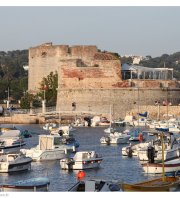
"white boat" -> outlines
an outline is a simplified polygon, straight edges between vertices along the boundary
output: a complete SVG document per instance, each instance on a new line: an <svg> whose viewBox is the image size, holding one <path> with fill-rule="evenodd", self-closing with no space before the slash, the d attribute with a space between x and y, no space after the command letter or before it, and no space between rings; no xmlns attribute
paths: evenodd
<svg viewBox="0 0 180 198"><path fill-rule="evenodd" d="M72 170L70 169L77 170L88 169L97 168L99 167L101 162L103 159L94 151L79 151L81 152L77 152L73 158L65 158L60 160L60 165L62 169L63 169Z"/></svg>
<svg viewBox="0 0 180 198"><path fill-rule="evenodd" d="M133 125L136 126L147 126L147 118L140 118L137 120L133 121Z"/></svg>
<svg viewBox="0 0 180 198"><path fill-rule="evenodd" d="M105 137L104 135L100 140L101 144L116 144L127 143L129 142L129 138L132 136L129 135L117 132L113 132L115 133L110 133L109 136Z"/></svg>
<svg viewBox="0 0 180 198"><path fill-rule="evenodd" d="M5 153L17 152L26 145L26 144L22 138L16 137L7 137L5 138L0 138L0 152Z"/></svg>
<svg viewBox="0 0 180 198"><path fill-rule="evenodd" d="M58 127L57 126L57 124L55 123L46 123L43 127L44 130L50 130L50 128Z"/></svg>
<svg viewBox="0 0 180 198"><path fill-rule="evenodd" d="M149 140L148 142L140 143L132 145L127 146L122 148L122 155L125 156L138 156L138 152L141 148L148 147L149 143Z"/></svg>
<svg viewBox="0 0 180 198"><path fill-rule="evenodd" d="M121 187L120 189L120 184L116 181L109 181L96 179L92 179L90 180L82 181L78 181L75 185L71 187L68 191L73 192L103 192L122 191Z"/></svg>
<svg viewBox="0 0 180 198"><path fill-rule="evenodd" d="M21 152L25 154L27 156L32 158L34 162L35 161L54 160L65 158L68 153L76 152L76 148L75 146L70 144L70 145L65 144L62 142L62 138L58 135L39 135L39 143L35 148L27 149L21 149Z"/></svg>
<svg viewBox="0 0 180 198"><path fill-rule="evenodd" d="M38 178L33 178L31 179L18 181L6 184L1 185L0 190L1 188L1 192L41 192L48 191L50 183L49 179L46 177L42 177Z"/></svg>
<svg viewBox="0 0 180 198"><path fill-rule="evenodd" d="M6 173L13 172L21 171L30 169L31 167L32 158L28 157L27 157L24 155L20 153L21 154L1 154L0 157L0 172Z"/></svg>
<svg viewBox="0 0 180 198"><path fill-rule="evenodd" d="M104 129L105 134L106 133L110 133L114 132L114 128L112 127L108 127L110 128Z"/></svg>
<svg viewBox="0 0 180 198"><path fill-rule="evenodd" d="M144 163L146 164L142 164L143 169L145 173L152 174L162 174L162 168L163 164L161 163ZM176 172L180 170L180 158L178 158L173 160L167 161L165 161L164 164L164 169L165 173Z"/></svg>
<svg viewBox="0 0 180 198"><path fill-rule="evenodd" d="M165 147L164 152L164 160L169 160L177 158L180 156L179 152L180 150L180 141L177 139L176 138L174 134L169 132L166 132L164 136L164 143ZM154 149L155 151L154 156L154 160L157 161L158 161L162 160L162 148L160 134L161 133L157 132L155 140L152 141L151 145ZM148 146L140 149L139 148L138 154L139 160L143 161L147 161L148 159Z"/></svg>
<svg viewBox="0 0 180 198"><path fill-rule="evenodd" d="M141 129L137 128L134 129L129 132L131 137L130 136L129 141L141 141L145 140L144 134L143 133Z"/></svg>
<svg viewBox="0 0 180 198"><path fill-rule="evenodd" d="M61 127L50 128L49 131L50 129L50 134L55 135L60 134L58 135L65 136L70 136L72 133L73 132L77 130L71 126L59 126Z"/></svg>

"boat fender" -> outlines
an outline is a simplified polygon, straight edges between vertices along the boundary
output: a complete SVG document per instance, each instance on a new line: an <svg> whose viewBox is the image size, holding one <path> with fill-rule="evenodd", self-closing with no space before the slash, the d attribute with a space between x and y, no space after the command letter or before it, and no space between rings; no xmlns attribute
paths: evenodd
<svg viewBox="0 0 180 198"><path fill-rule="evenodd" d="M143 140L143 134L141 133L140 132L138 138L141 143Z"/></svg>

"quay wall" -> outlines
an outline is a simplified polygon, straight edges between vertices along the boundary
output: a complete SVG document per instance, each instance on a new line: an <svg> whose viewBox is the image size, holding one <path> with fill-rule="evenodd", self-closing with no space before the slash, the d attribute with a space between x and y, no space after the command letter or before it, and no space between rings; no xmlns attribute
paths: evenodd
<svg viewBox="0 0 180 198"><path fill-rule="evenodd" d="M109 115L110 111L110 105L112 105L113 117L116 118L124 118L127 113L132 109L138 109L138 102L140 106L146 106L151 105L153 106L156 100L160 101L161 106L163 101L167 99L174 105L178 105L180 102L180 89L174 89L168 90L168 92L163 89L146 89L126 88L122 89L118 89L60 89L58 90L57 111L72 111L72 103L74 102L76 103L76 107L75 111L84 111L95 112L99 115ZM142 112L145 110L143 108Z"/></svg>

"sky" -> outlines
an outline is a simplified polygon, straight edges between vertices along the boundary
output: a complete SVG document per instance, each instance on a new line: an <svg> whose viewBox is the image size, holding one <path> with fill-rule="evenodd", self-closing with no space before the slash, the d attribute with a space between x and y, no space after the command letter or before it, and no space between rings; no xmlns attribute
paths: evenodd
<svg viewBox="0 0 180 198"><path fill-rule="evenodd" d="M161 56L163 54L171 54L180 51L179 39L180 37L180 27L179 23L180 17L180 7L176 6L108 6L104 7L100 6L48 6L44 7L40 6L0 6L0 51L6 51L27 49L48 42L53 42L54 45L59 45L63 44L68 45L96 45L99 49L119 53L121 56L126 55L140 55L144 56L149 55L153 57Z"/></svg>

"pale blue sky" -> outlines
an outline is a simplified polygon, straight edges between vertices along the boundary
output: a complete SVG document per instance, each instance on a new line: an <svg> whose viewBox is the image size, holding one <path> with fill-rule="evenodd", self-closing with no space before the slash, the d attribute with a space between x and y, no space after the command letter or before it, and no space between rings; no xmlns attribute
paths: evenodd
<svg viewBox="0 0 180 198"><path fill-rule="evenodd" d="M65 7L61 6L51 7L6 7L0 6L0 51L4 51L20 49L27 49L45 42L52 42L56 45L62 44L73 45L97 45L99 49L116 52L122 55L127 54L159 56L165 53L171 54L180 50L180 7L125 7L121 6L111 7Z"/></svg>

